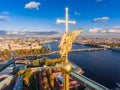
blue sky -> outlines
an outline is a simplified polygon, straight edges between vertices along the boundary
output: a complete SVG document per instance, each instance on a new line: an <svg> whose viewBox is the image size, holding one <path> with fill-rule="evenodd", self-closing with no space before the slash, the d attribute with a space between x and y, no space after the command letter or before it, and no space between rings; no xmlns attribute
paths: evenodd
<svg viewBox="0 0 120 90"><path fill-rule="evenodd" d="M43 30L41 31L50 30L56 30L60 32L64 32L65 26L64 24L57 25L56 22L57 19L64 19L65 13L65 7L68 6L69 8L69 18L70 20L74 20L76 21L76 25L70 25L69 30L70 28L70 31L74 29L83 28L84 30L88 30L90 28L97 27L101 28L105 28L115 26L120 26L119 23L120 25L120 0L0 0L0 30Z"/></svg>

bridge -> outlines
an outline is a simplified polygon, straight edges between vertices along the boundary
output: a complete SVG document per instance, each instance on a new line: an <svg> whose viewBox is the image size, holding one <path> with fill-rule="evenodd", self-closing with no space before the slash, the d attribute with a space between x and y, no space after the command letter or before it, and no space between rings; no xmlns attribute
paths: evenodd
<svg viewBox="0 0 120 90"><path fill-rule="evenodd" d="M69 53L73 52L77 52L88 51L96 51L103 50L107 50L107 48L84 48L82 49L74 49L69 52ZM52 52L48 54L59 54L59 51L54 51Z"/></svg>
<svg viewBox="0 0 120 90"><path fill-rule="evenodd" d="M87 51L95 51L102 50L106 50L106 48L85 48L81 49L74 49L69 52L74 52Z"/></svg>

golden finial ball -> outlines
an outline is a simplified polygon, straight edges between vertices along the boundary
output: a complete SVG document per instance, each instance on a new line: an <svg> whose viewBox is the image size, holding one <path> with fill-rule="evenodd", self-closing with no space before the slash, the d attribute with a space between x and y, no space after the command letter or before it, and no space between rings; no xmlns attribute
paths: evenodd
<svg viewBox="0 0 120 90"><path fill-rule="evenodd" d="M71 72L72 68L72 67L71 63L67 62L65 62L63 63L61 68L63 73L65 73L69 74Z"/></svg>

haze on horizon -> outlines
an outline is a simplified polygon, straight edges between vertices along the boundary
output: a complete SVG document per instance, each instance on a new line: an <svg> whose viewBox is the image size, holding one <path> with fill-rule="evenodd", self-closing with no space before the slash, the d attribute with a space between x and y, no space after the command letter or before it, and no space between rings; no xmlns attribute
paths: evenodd
<svg viewBox="0 0 120 90"><path fill-rule="evenodd" d="M24 1L17 0L19 1L13 0L1 0L0 3L0 30L6 30L10 31L11 30L15 31L20 30L27 31L31 30L46 31L50 31L52 30L60 32L64 32L64 25L62 24L58 25L57 26L56 21L59 17L61 19L65 19L65 7L68 6L69 8L69 18L70 20L74 20L78 23L75 25L70 25L69 27L70 31L74 29L82 28L86 31L91 28L108 28L110 29L114 27L117 27L117 30L120 30L120 10L119 12L120 4L119 6L120 0L22 0Z"/></svg>

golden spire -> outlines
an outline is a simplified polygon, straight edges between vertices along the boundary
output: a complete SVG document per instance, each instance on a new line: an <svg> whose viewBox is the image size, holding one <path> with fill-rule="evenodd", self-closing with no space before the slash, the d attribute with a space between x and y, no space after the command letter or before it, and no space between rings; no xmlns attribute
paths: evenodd
<svg viewBox="0 0 120 90"><path fill-rule="evenodd" d="M58 18L57 23L65 23L66 28L65 32L66 32L63 36L59 46L60 50L61 51L59 51L61 56L66 57L66 59L61 68L62 68L63 76L64 80L63 85L64 83L63 87L63 90L69 90L69 73L71 72L72 68L71 63L69 63L68 58L68 54L72 47L72 43L75 39L75 37L82 31L80 30L78 31L68 32L68 25L69 23L74 24L77 22L73 21L68 21L68 15L69 17L68 12L68 7L65 8L66 14L66 19L64 20L59 20Z"/></svg>

